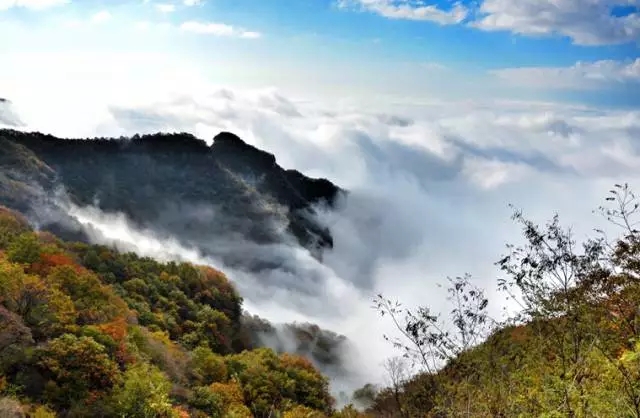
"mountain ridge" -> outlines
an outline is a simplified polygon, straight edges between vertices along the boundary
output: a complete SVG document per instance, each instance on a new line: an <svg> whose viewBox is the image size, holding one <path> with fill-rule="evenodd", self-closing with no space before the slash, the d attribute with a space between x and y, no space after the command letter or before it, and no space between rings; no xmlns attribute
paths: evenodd
<svg viewBox="0 0 640 418"><path fill-rule="evenodd" d="M175 236L190 244L196 243L202 253L219 256L219 251L208 242L211 235L224 236L230 235L260 244L283 243L291 236L318 258L322 257L322 250L333 247L333 239L328 228L320 223L315 216L317 207L331 209L346 192L326 179L312 179L295 170L287 170L279 166L274 155L254 147L230 132L222 132L215 137L212 144L187 133L136 135L130 137L81 139L56 137L46 134L5 129L0 131L0 168L5 175L0 182L0 197L9 207L32 214L36 191L26 192L38 188L50 194L62 185L72 202L79 206L96 206L104 212L123 213L140 228L159 228L162 233Z"/></svg>

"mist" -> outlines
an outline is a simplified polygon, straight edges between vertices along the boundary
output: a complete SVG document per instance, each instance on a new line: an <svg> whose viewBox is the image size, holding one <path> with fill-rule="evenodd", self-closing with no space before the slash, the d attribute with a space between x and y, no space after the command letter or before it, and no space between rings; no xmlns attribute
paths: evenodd
<svg viewBox="0 0 640 418"><path fill-rule="evenodd" d="M422 305L443 312L447 301L437 283L444 283L446 277L471 273L475 284L485 289L490 298L491 315L500 317L505 297L495 290L499 274L494 264L509 243L520 243L518 227L510 222L510 202L540 223L558 212L565 225L572 226L579 240L591 235L594 227L603 227L603 221L591 211L601 204L612 183L624 181L637 185L640 178L640 152L631 140L640 130L640 114L543 103L484 102L409 104L365 112L354 106L327 107L316 103L294 101L273 90L244 91L217 90L198 96L175 96L134 106L105 106L104 117L83 121L82 130L74 126L74 115L55 124L39 123L37 115L21 115L29 128L63 136L67 131L86 136L114 136L161 131L187 131L208 141L221 130L234 132L249 143L276 155L279 164L313 177L326 177L350 193L333 211L319 210L318 219L332 231L334 248L325 252L322 263L290 239L281 244L259 245L229 234L216 234L207 242L185 242L179 237L166 236L153 229L138 230L120 213L102 213L93 207L65 206L67 213L83 225L92 240L163 260L176 259L211 265L227 273L245 299L245 309L274 323L311 322L347 337L351 348L344 353L350 379L334 380L334 387L350 391L368 382L383 383L382 360L398 353L384 340L383 334L394 334L393 326L370 307L372 299L377 292L411 307ZM277 268L259 274L224 264L217 257L202 256L204 247L272 261ZM186 208L208 216L216 216L215 208Z"/></svg>

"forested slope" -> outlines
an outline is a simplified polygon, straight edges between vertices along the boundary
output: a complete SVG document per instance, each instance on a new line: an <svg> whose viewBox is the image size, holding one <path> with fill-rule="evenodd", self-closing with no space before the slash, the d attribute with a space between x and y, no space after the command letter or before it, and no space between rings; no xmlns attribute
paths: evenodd
<svg viewBox="0 0 640 418"><path fill-rule="evenodd" d="M50 233L33 232L22 215L0 208L0 412L0 416L81 417L209 417L326 416L334 413L334 401L328 393L328 381L304 357L288 354L278 354L266 348L253 348L241 320L241 298L223 274L211 268L182 263L161 263L131 254L122 254L104 247L62 242Z"/></svg>

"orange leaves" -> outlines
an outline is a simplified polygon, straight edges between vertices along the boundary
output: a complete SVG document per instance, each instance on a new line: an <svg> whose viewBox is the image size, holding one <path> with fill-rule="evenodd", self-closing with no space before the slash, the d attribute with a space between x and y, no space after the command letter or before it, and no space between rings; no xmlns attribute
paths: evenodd
<svg viewBox="0 0 640 418"><path fill-rule="evenodd" d="M80 274L82 267L75 263L73 259L67 255L59 253L52 254L48 253L41 253L38 261L37 261L31 265L30 270L33 273L41 276L45 276L49 274L53 268L60 266L71 266Z"/></svg>
<svg viewBox="0 0 640 418"><path fill-rule="evenodd" d="M518 325L520 326L516 326L512 329L510 334L512 339L516 342L522 342L526 341L529 337L529 330L524 326L522 325Z"/></svg>
<svg viewBox="0 0 640 418"><path fill-rule="evenodd" d="M203 276L203 284L207 285L211 284L220 289L230 288L231 286L229 281L225 275L221 272L209 266L200 266L199 269Z"/></svg>
<svg viewBox="0 0 640 418"><path fill-rule="evenodd" d="M127 347L128 325L125 317L121 316L110 322L104 324L100 324L96 326L99 331L111 337L118 345L115 355L116 358L120 364L130 364L134 362L134 358L129 352Z"/></svg>
<svg viewBox="0 0 640 418"><path fill-rule="evenodd" d="M307 359L301 356L287 353L280 354L280 359L281 363L284 368L294 368L306 370L314 373L318 373L318 372L314 365Z"/></svg>
<svg viewBox="0 0 640 418"><path fill-rule="evenodd" d="M172 410L173 414L175 418L190 418L190 414L189 413L184 407L180 406L174 406Z"/></svg>
<svg viewBox="0 0 640 418"><path fill-rule="evenodd" d="M117 342L122 342L126 339L127 335L127 323L124 317L121 316L110 322L103 324L98 325L97 328L102 332L110 336Z"/></svg>
<svg viewBox="0 0 640 418"><path fill-rule="evenodd" d="M244 404L244 397L242 389L238 382L232 381L228 383L222 383L216 382L210 385L211 391L221 396L226 409L235 404Z"/></svg>

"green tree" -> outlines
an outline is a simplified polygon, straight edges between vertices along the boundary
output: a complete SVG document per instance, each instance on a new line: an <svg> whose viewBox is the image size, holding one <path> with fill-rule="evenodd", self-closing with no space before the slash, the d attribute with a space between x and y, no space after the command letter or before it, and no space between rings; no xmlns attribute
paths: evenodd
<svg viewBox="0 0 640 418"><path fill-rule="evenodd" d="M45 376L49 376L51 380L48 389L48 397L55 403L61 406L69 406L72 402L85 399L91 391L105 391L112 387L119 379L119 371L115 362L109 358L104 347L90 337L77 337L71 334L65 334L58 338L51 340L36 352L37 363L42 369Z"/></svg>
<svg viewBox="0 0 640 418"><path fill-rule="evenodd" d="M123 383L114 390L113 399L113 405L116 412L117 416L129 418L155 418L172 417L174 413L172 407L169 396L171 388L171 383L165 374L155 367L146 363L139 363L125 372L123 378Z"/></svg>
<svg viewBox="0 0 640 418"><path fill-rule="evenodd" d="M29 265L38 261L41 251L41 246L35 233L27 232L20 235L10 243L7 249L7 256L10 261L17 263Z"/></svg>

